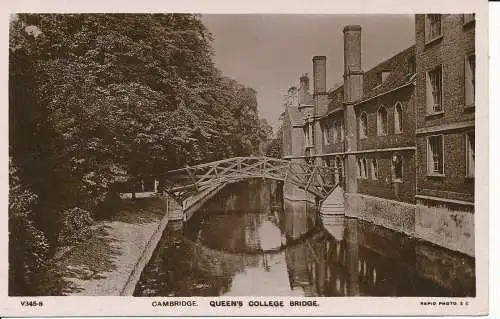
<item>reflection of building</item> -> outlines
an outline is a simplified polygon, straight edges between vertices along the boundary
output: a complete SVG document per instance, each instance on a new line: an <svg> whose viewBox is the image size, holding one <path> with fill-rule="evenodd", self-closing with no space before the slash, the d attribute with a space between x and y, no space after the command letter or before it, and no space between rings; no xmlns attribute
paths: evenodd
<svg viewBox="0 0 500 319"><path fill-rule="evenodd" d="M334 177L345 187L346 215L360 218L431 241L439 245L473 255L473 241L474 129L474 15L416 15L416 44L387 59L366 72L361 69L361 26L348 26L344 28L344 84L328 91L326 85L326 56L313 57L313 87L311 95L307 74L300 77L300 88L290 88L283 118L284 157L293 160L301 160L338 168L340 172ZM459 214L455 221L452 216Z"/></svg>

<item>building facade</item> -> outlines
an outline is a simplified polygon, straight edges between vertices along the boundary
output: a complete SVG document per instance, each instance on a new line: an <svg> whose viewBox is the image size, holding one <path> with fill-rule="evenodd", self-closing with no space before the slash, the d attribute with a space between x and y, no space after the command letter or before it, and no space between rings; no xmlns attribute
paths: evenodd
<svg viewBox="0 0 500 319"><path fill-rule="evenodd" d="M433 242L433 243L474 256L473 224L474 202L474 15L415 15L415 44L365 72L361 67L361 27L357 25L344 27L344 68L343 85L327 91L326 82L326 56L313 56L313 93L309 93L309 80L306 74L300 78L300 89L291 88L283 119L284 158L303 161L338 168L335 178L344 191L345 215L359 218Z"/></svg>
<svg viewBox="0 0 500 319"><path fill-rule="evenodd" d="M417 69L416 122L417 167L416 208L416 231L422 238L432 241L436 239L442 241L444 245L453 249L462 250L469 254L474 254L474 178L475 138L475 99L474 95L475 79L475 23L473 15L415 15Z"/></svg>

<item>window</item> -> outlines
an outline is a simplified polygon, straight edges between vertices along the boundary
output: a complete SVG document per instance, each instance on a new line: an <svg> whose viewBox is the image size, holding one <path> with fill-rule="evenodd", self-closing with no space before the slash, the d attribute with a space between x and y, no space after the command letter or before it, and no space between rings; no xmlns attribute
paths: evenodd
<svg viewBox="0 0 500 319"><path fill-rule="evenodd" d="M464 14L463 17L463 23L464 25L469 23L475 21L475 14Z"/></svg>
<svg viewBox="0 0 500 319"><path fill-rule="evenodd" d="M362 174L361 159L358 158L357 163L357 172L358 178L362 178Z"/></svg>
<svg viewBox="0 0 500 319"><path fill-rule="evenodd" d="M465 58L465 64L465 106L474 106L475 102L475 55L471 55Z"/></svg>
<svg viewBox="0 0 500 319"><path fill-rule="evenodd" d="M337 121L335 124L335 130L337 138L335 141L335 142L339 142L343 140L342 123L341 121Z"/></svg>
<svg viewBox="0 0 500 319"><path fill-rule="evenodd" d="M392 172L392 180L395 182L401 182L403 177L403 161L401 156L397 154L395 154L392 158L391 168Z"/></svg>
<svg viewBox="0 0 500 319"><path fill-rule="evenodd" d="M378 163L376 159L372 159L371 162L371 177L373 180L377 180L378 178Z"/></svg>
<svg viewBox="0 0 500 319"><path fill-rule="evenodd" d="M367 170L366 159L364 158L358 158L358 178L362 179L366 179L367 177Z"/></svg>
<svg viewBox="0 0 500 319"><path fill-rule="evenodd" d="M382 135L386 135L387 133L387 112L385 107L384 106L380 106L377 112L377 133L379 136Z"/></svg>
<svg viewBox="0 0 500 319"><path fill-rule="evenodd" d="M441 36L441 15L439 14L427 14L426 16L425 37L426 42L429 42Z"/></svg>
<svg viewBox="0 0 500 319"><path fill-rule="evenodd" d="M333 128L333 143L336 143L338 139L339 136L338 131L338 125L339 127L338 121L336 121Z"/></svg>
<svg viewBox="0 0 500 319"><path fill-rule="evenodd" d="M400 102L397 102L395 106L394 113L395 129L395 133L401 133L403 130L403 115L402 106Z"/></svg>
<svg viewBox="0 0 500 319"><path fill-rule="evenodd" d="M360 138L365 138L368 136L367 131L367 116L366 112L362 112L360 116L359 126L359 130Z"/></svg>
<svg viewBox="0 0 500 319"><path fill-rule="evenodd" d="M467 133L466 134L466 173L467 177L474 177L475 169L475 132L469 132Z"/></svg>
<svg viewBox="0 0 500 319"><path fill-rule="evenodd" d="M382 71L377 74L377 80L378 84L380 84L386 80L390 73L390 71Z"/></svg>
<svg viewBox="0 0 500 319"><path fill-rule="evenodd" d="M437 135L435 136L429 136L427 140L428 145L427 150L428 148L427 157L428 175L444 175L444 166L443 135Z"/></svg>
<svg viewBox="0 0 500 319"><path fill-rule="evenodd" d="M324 124L322 128L322 129L324 144L327 145L329 144L329 128L328 124Z"/></svg>
<svg viewBox="0 0 500 319"><path fill-rule="evenodd" d="M426 82L426 94L427 110L429 114L443 112L442 101L442 67L441 65L428 72L427 71Z"/></svg>

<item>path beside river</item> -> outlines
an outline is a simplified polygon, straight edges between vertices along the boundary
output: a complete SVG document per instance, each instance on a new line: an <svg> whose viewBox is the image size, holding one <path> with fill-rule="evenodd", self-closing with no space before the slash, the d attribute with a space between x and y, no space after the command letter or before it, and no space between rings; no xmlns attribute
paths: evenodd
<svg viewBox="0 0 500 319"><path fill-rule="evenodd" d="M52 261L41 275L42 277L38 295L85 295L89 296L120 295L138 261L159 225L161 220L165 213L163 200L152 197L133 200L125 200L122 208L113 216L98 222L93 227L93 236L89 239L72 247L65 253L57 259Z"/></svg>

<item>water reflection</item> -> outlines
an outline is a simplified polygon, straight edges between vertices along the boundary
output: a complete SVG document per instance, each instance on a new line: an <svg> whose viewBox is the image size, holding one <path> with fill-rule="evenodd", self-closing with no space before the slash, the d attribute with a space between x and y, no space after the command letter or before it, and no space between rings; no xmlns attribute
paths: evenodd
<svg viewBox="0 0 500 319"><path fill-rule="evenodd" d="M210 201L183 227L170 224L136 288L135 296L209 296L228 295L251 296L470 296L475 295L474 260L388 230L352 219L336 217L321 222L317 220L315 206L304 202L283 202L278 184L259 182L235 184L224 190Z"/></svg>

